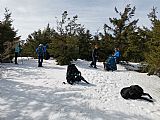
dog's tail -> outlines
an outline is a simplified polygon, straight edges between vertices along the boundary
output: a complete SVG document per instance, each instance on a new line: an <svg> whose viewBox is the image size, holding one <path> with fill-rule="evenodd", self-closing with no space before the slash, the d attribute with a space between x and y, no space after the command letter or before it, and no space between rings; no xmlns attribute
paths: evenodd
<svg viewBox="0 0 160 120"><path fill-rule="evenodd" d="M149 102L153 102L154 101L150 99L145 97L140 97L141 100L144 100Z"/></svg>

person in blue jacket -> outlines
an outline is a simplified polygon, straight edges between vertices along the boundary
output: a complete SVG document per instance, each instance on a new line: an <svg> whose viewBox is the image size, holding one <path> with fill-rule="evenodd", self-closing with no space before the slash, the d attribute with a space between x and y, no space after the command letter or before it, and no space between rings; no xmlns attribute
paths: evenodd
<svg viewBox="0 0 160 120"><path fill-rule="evenodd" d="M43 44L41 44L36 48L36 52L38 55L38 67L42 67L43 59L45 51Z"/></svg>
<svg viewBox="0 0 160 120"><path fill-rule="evenodd" d="M120 59L121 55L121 53L119 49L120 48L115 48L115 51L114 55L116 59L116 63L119 64Z"/></svg>
<svg viewBox="0 0 160 120"><path fill-rule="evenodd" d="M113 55L110 55L106 61L104 63L104 69L108 71L110 70L114 71L117 70L116 60L114 56L114 53L111 54Z"/></svg>
<svg viewBox="0 0 160 120"><path fill-rule="evenodd" d="M22 50L20 44L21 43L17 43L15 47L15 64L18 64L17 59L20 54L21 50Z"/></svg>

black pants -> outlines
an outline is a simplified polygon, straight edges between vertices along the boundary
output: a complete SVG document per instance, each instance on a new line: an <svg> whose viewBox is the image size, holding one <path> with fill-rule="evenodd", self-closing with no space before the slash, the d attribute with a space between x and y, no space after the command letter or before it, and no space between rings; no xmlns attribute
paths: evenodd
<svg viewBox="0 0 160 120"><path fill-rule="evenodd" d="M90 65L92 67L96 68L96 65L97 59L98 58L94 57L93 56L92 61Z"/></svg>
<svg viewBox="0 0 160 120"><path fill-rule="evenodd" d="M46 60L50 59L50 54L48 52L47 50L44 56L45 61Z"/></svg>
<svg viewBox="0 0 160 120"><path fill-rule="evenodd" d="M43 59L43 55L39 55L38 58L38 67L42 67Z"/></svg>
<svg viewBox="0 0 160 120"><path fill-rule="evenodd" d="M19 64L17 62L18 52L15 52L15 64Z"/></svg>
<svg viewBox="0 0 160 120"><path fill-rule="evenodd" d="M116 63L119 64L120 58L121 57L117 57L116 59Z"/></svg>

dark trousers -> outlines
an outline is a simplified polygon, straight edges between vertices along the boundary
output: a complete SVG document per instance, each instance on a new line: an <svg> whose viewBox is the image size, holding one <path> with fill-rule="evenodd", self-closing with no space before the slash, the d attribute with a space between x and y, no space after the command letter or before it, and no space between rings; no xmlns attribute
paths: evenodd
<svg viewBox="0 0 160 120"><path fill-rule="evenodd" d="M43 55L39 55L41 56L38 56L38 67L42 67L43 59Z"/></svg>
<svg viewBox="0 0 160 120"><path fill-rule="evenodd" d="M18 52L15 52L15 64L19 64L17 62Z"/></svg>
<svg viewBox="0 0 160 120"><path fill-rule="evenodd" d="M92 67L96 68L96 65L97 59L98 58L94 57L93 56L92 61L90 65Z"/></svg>
<svg viewBox="0 0 160 120"><path fill-rule="evenodd" d="M119 64L120 58L121 57L116 57L116 63Z"/></svg>
<svg viewBox="0 0 160 120"><path fill-rule="evenodd" d="M50 54L48 52L47 50L44 56L45 61L46 60L50 59Z"/></svg>

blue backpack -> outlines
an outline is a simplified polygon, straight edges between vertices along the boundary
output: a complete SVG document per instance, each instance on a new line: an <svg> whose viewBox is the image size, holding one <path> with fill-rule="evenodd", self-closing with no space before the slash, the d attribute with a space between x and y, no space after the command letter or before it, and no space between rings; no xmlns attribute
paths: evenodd
<svg viewBox="0 0 160 120"><path fill-rule="evenodd" d="M37 53L40 55L43 55L43 46L39 46L38 49Z"/></svg>
<svg viewBox="0 0 160 120"><path fill-rule="evenodd" d="M112 70L112 71L117 70L116 60L115 60L114 56L109 56L107 60L106 61L106 66L105 67L107 71Z"/></svg>

